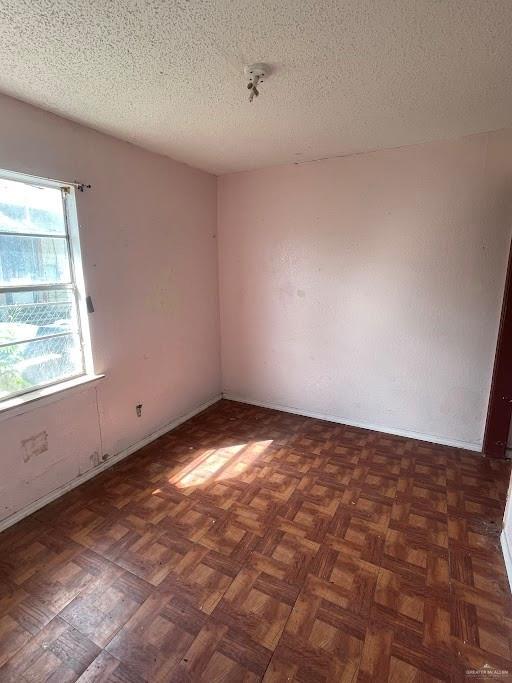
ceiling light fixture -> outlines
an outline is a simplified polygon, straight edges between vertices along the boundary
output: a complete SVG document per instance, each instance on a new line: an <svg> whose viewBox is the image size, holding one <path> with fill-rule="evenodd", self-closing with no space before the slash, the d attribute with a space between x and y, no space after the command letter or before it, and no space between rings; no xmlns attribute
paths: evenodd
<svg viewBox="0 0 512 683"><path fill-rule="evenodd" d="M270 70L268 65L264 63L256 63L245 67L244 71L248 81L247 87L250 91L249 98L249 102L253 101L254 97L258 97L259 93L258 85L259 87L263 82L264 77L269 74Z"/></svg>

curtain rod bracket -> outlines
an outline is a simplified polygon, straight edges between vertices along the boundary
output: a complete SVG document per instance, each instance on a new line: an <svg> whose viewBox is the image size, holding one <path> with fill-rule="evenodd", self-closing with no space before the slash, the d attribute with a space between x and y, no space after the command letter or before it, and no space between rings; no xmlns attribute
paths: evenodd
<svg viewBox="0 0 512 683"><path fill-rule="evenodd" d="M78 191L83 192L84 192L85 189L91 189L91 184L88 184L82 183L78 181L73 181L73 184Z"/></svg>

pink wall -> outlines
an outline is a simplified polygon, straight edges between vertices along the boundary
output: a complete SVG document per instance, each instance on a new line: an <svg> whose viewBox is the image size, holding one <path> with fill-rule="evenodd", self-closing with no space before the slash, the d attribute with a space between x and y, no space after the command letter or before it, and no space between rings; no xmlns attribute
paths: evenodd
<svg viewBox="0 0 512 683"><path fill-rule="evenodd" d="M223 390L228 396L323 416L345 422L447 443L460 443L476 449L481 446L512 223L512 130L452 141L222 176L219 180L218 215Z"/></svg>
<svg viewBox="0 0 512 683"><path fill-rule="evenodd" d="M92 184L93 190L77 196L86 285L96 307L90 322L96 372L106 373L106 378L93 387L60 395L60 400L0 421L0 520L92 469L98 455L107 454L111 457L219 394L220 376L216 234L216 177L64 120L10 98L0 97L0 167L63 180L79 179ZM21 442L46 430L49 450L25 463ZM134 406L143 402L143 416L137 419Z"/></svg>

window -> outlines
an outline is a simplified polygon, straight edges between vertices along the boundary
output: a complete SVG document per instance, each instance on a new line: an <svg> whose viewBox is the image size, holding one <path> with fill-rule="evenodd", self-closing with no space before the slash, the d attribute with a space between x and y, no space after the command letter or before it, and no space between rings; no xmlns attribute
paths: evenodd
<svg viewBox="0 0 512 683"><path fill-rule="evenodd" d="M0 170L0 403L6 399L93 372L85 305L75 200L75 187Z"/></svg>

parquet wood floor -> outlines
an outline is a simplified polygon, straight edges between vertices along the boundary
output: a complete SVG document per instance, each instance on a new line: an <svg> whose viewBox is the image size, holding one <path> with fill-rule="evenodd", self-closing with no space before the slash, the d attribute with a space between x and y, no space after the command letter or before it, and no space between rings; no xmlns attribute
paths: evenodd
<svg viewBox="0 0 512 683"><path fill-rule="evenodd" d="M509 476L509 463L480 457L469 452L226 401L222 401L0 535L0 680L16 683L38 681L182 682L297 681L301 683L360 681L456 681L486 679L511 680L512 603L499 544L499 532Z"/></svg>

